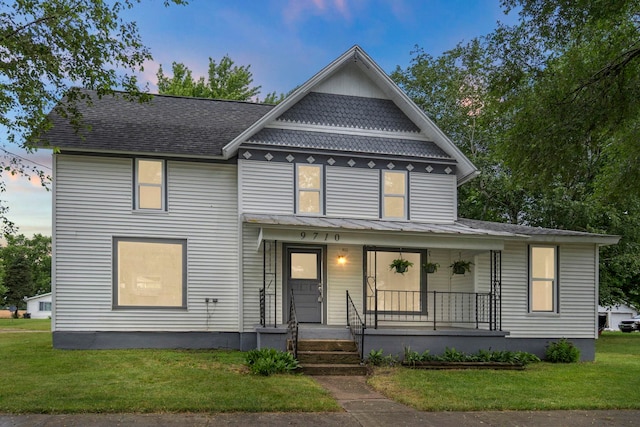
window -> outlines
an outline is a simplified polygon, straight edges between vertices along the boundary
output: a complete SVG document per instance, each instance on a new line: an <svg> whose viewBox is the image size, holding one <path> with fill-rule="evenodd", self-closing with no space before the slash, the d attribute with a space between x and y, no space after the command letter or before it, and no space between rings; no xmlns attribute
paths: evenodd
<svg viewBox="0 0 640 427"><path fill-rule="evenodd" d="M39 302L39 311L51 311L51 302L46 302L43 301Z"/></svg>
<svg viewBox="0 0 640 427"><path fill-rule="evenodd" d="M136 209L161 210L165 210L165 169L163 160L143 159L136 159L136 194L135 203Z"/></svg>
<svg viewBox="0 0 640 427"><path fill-rule="evenodd" d="M367 278L366 282L367 292L367 311L391 312L416 313L426 312L426 282L422 279L421 252L407 252L372 250L367 250ZM399 257L414 263L404 274L396 273L390 269L390 264Z"/></svg>
<svg viewBox="0 0 640 427"><path fill-rule="evenodd" d="M297 165L296 177L297 191L297 198L296 203L297 209L297 213L308 214L322 214L322 165Z"/></svg>
<svg viewBox="0 0 640 427"><path fill-rule="evenodd" d="M114 307L175 307L182 308L186 307L186 241L180 240L146 239L130 239L114 238Z"/></svg>
<svg viewBox="0 0 640 427"><path fill-rule="evenodd" d="M557 312L557 288L558 284L557 277L557 248L548 246L530 246L530 270L529 274L530 280L530 312Z"/></svg>
<svg viewBox="0 0 640 427"><path fill-rule="evenodd" d="M382 171L382 218L397 219L407 219L407 202L407 174L402 171Z"/></svg>

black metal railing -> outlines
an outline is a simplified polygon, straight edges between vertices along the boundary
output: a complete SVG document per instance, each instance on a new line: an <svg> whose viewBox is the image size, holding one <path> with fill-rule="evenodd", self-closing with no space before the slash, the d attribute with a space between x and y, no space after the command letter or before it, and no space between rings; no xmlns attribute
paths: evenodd
<svg viewBox="0 0 640 427"><path fill-rule="evenodd" d="M264 289L259 289L259 295L260 325L264 327L268 325L273 325L273 327L277 327L278 324L276 312L275 298L275 294L271 292L268 292Z"/></svg>
<svg viewBox="0 0 640 427"><path fill-rule="evenodd" d="M347 323L353 339L356 344L361 360L364 358L364 341L366 325L364 323L358 312L356 307L347 290L346 292L347 312Z"/></svg>
<svg viewBox="0 0 640 427"><path fill-rule="evenodd" d="M287 329L288 327L288 349L293 355L297 359L298 355L297 353L299 325L297 319L293 290L291 290L290 297L289 316Z"/></svg>
<svg viewBox="0 0 640 427"><path fill-rule="evenodd" d="M431 325L435 331L439 323L453 326L460 324L473 324L477 330L481 324L487 324L489 329L493 329L495 324L495 314L500 309L496 305L495 297L490 293L458 292L446 292L434 291L428 292L396 290L376 290L373 295L367 295L367 309L365 313L365 320L376 329L380 321L389 322L405 322L420 323Z"/></svg>
<svg viewBox="0 0 640 427"><path fill-rule="evenodd" d="M264 327L265 325L266 327L266 293L264 289L260 289L259 299L260 307L260 325Z"/></svg>

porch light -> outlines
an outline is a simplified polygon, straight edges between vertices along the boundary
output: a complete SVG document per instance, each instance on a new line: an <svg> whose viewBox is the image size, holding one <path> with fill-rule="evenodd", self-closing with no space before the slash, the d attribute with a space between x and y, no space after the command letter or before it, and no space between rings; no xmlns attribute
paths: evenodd
<svg viewBox="0 0 640 427"><path fill-rule="evenodd" d="M343 265L346 264L346 255L341 254L341 255L338 256L337 261L339 265Z"/></svg>

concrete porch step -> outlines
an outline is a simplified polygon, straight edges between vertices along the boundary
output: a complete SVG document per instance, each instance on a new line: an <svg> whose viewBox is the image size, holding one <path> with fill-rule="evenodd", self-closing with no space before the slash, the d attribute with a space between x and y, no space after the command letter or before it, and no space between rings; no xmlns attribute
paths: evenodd
<svg viewBox="0 0 640 427"><path fill-rule="evenodd" d="M329 352L336 352L340 351L345 352L357 352L357 348L355 344L352 340L330 339L298 339L298 352L322 351Z"/></svg>
<svg viewBox="0 0 640 427"><path fill-rule="evenodd" d="M367 374L367 367L359 364L335 364L301 364L300 367L303 374L312 376L329 375L352 376L362 376Z"/></svg>
<svg viewBox="0 0 640 427"><path fill-rule="evenodd" d="M303 364L309 363L318 364L360 364L360 357L358 351L302 351L298 350L298 361Z"/></svg>

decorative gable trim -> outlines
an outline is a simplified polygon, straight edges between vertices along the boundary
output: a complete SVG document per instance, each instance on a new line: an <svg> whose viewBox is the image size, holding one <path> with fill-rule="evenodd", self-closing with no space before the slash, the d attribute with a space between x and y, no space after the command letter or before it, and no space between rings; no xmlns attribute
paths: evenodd
<svg viewBox="0 0 640 427"><path fill-rule="evenodd" d="M356 63L359 67L404 114L421 129L421 133L434 142L451 157L457 160L457 167L456 172L458 186L478 175L479 171L457 147L428 117L390 78L357 44L347 51L315 75L291 94L282 102L226 145L222 150L225 158L234 156L242 143L267 125L273 122L300 101L315 88L339 70L349 61Z"/></svg>
<svg viewBox="0 0 640 427"><path fill-rule="evenodd" d="M350 155L338 152L317 152L286 149L286 147L259 147L242 145L238 153L240 159L255 161L268 162L320 164L338 167L370 169L379 170L403 170L428 174L434 174L455 175L456 166L452 161L428 160L415 159L409 161L405 158L382 157L378 156Z"/></svg>

